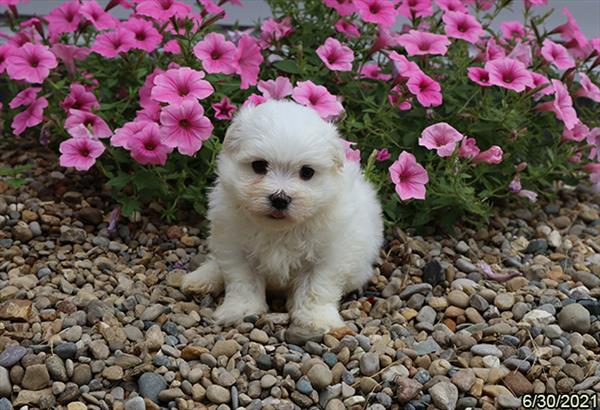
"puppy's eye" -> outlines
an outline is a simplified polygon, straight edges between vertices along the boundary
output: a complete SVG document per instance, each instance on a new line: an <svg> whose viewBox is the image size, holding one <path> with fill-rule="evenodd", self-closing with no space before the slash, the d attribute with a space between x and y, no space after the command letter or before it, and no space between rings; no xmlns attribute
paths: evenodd
<svg viewBox="0 0 600 410"><path fill-rule="evenodd" d="M251 164L253 169L255 173L263 175L267 173L268 168L268 164L267 161L261 160L256 160L258 161L253 161Z"/></svg>
<svg viewBox="0 0 600 410"><path fill-rule="evenodd" d="M310 180L313 176L315 172L314 169L308 166L303 166L300 171L300 175L301 179L306 180Z"/></svg>

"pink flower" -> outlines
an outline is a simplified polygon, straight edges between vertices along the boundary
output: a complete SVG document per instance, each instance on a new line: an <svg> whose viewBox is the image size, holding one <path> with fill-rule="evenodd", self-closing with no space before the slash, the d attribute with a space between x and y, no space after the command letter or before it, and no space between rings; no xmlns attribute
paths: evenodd
<svg viewBox="0 0 600 410"><path fill-rule="evenodd" d="M360 17L363 21L376 24L385 27L391 27L395 22L397 13L392 2L385 0L353 0L353 3Z"/></svg>
<svg viewBox="0 0 600 410"><path fill-rule="evenodd" d="M105 33L97 35L97 36L91 50L107 58L111 58L116 57L119 53L128 51L136 45L134 34L130 31L120 28L115 31Z"/></svg>
<svg viewBox="0 0 600 410"><path fill-rule="evenodd" d="M204 99L213 93L214 89L208 81L201 79L204 77L203 73L192 69L188 67L183 67L176 69L172 69L158 75L154 79L154 86L151 91L151 98L157 101L172 104L178 104L184 101L191 100Z"/></svg>
<svg viewBox="0 0 600 410"><path fill-rule="evenodd" d="M80 9L80 12L83 17L92 23L95 28L99 30L109 29L113 29L117 26L118 20L111 15L102 8L95 0L84 1Z"/></svg>
<svg viewBox="0 0 600 410"><path fill-rule="evenodd" d="M15 46L14 46L10 44L1 44L0 47L0 74L4 72L6 67L6 60L11 53L11 52L15 50Z"/></svg>
<svg viewBox="0 0 600 410"><path fill-rule="evenodd" d="M371 55L383 49L387 49L388 48L397 46L398 44L397 40L399 36L394 32L390 31L390 29L382 27L378 27L378 34L377 38L375 42L368 51L369 55Z"/></svg>
<svg viewBox="0 0 600 410"><path fill-rule="evenodd" d="M262 41L268 44L278 41L292 33L293 29L291 25L291 19L289 16L277 21L272 18L265 19L261 25L261 32L260 36Z"/></svg>
<svg viewBox="0 0 600 410"><path fill-rule="evenodd" d="M410 92L415 95L420 104L425 107L438 106L442 104L443 100L441 92L441 86L435 81L425 74L421 72L414 75L407 81L407 86Z"/></svg>
<svg viewBox="0 0 600 410"><path fill-rule="evenodd" d="M28 0L0 0L0 5L9 6L16 6L20 3L26 4L30 1Z"/></svg>
<svg viewBox="0 0 600 410"><path fill-rule="evenodd" d="M388 149L386 148L384 148L380 150L376 150L376 152L375 159L378 161L385 161L391 157L391 155Z"/></svg>
<svg viewBox="0 0 600 410"><path fill-rule="evenodd" d="M160 130L158 124L154 123L147 123L145 127L129 139L128 143L128 147L134 160L143 165L165 165L168 155L174 149L164 144L162 140Z"/></svg>
<svg viewBox="0 0 600 410"><path fill-rule="evenodd" d="M506 21L500 23L500 27L503 37L507 40L521 38L525 38L526 36L525 28L521 22L517 21Z"/></svg>
<svg viewBox="0 0 600 410"><path fill-rule="evenodd" d="M352 62L354 59L353 51L347 46L342 44L337 40L331 37L326 39L324 44L317 48L316 52L319 57L328 68L333 71L352 71Z"/></svg>
<svg viewBox="0 0 600 410"><path fill-rule="evenodd" d="M110 144L115 147L123 147L129 150L129 141L136 135L142 132L145 128L150 127L157 124L151 121L135 120L137 121L128 122L123 125L123 127L116 129L110 140Z"/></svg>
<svg viewBox="0 0 600 410"><path fill-rule="evenodd" d="M57 43L52 46L51 50L64 64L67 68L70 73L75 73L75 60L84 60L89 55L91 51L89 48L70 45L60 44L62 43Z"/></svg>
<svg viewBox="0 0 600 410"><path fill-rule="evenodd" d="M345 156L348 160L359 163L361 158L361 150L352 148L352 146L358 144L356 143L351 141L343 140L345 139L340 139L344 147Z"/></svg>
<svg viewBox="0 0 600 410"><path fill-rule="evenodd" d="M411 198L425 200L425 186L429 181L428 174L424 167L417 163L415 156L405 151L401 151L398 159L389 167L389 173L392 181L395 185L395 189L401 200L407 200Z"/></svg>
<svg viewBox="0 0 600 410"><path fill-rule="evenodd" d="M564 128L561 140L564 141L573 141L580 142L586 139L590 133L589 127L579 121L572 129Z"/></svg>
<svg viewBox="0 0 600 410"><path fill-rule="evenodd" d="M566 86L560 80L551 79L552 89L554 90L555 98L552 102L541 104L535 109L543 111L551 111L555 113L556 117L564 122L567 129L572 129L580 122L577 116L577 114L572 104L572 99Z"/></svg>
<svg viewBox="0 0 600 410"><path fill-rule="evenodd" d="M429 54L436 55L445 55L450 42L446 36L427 32L423 32L414 30L410 30L408 34L404 34L398 37L397 43L404 47L409 55L425 55Z"/></svg>
<svg viewBox="0 0 600 410"><path fill-rule="evenodd" d="M366 78L378 80L386 81L390 80L392 76L388 74L381 73L381 67L376 63L369 63L362 66L359 71L360 78Z"/></svg>
<svg viewBox="0 0 600 410"><path fill-rule="evenodd" d="M157 67L153 72L146 77L143 86L138 90L139 98L139 103L142 108L159 105L156 101L151 98L151 91L154 86L154 79L165 71Z"/></svg>
<svg viewBox="0 0 600 410"><path fill-rule="evenodd" d="M498 146L494 145L487 150L482 152L473 157L472 162L475 164L483 163L492 164L498 164L502 162L503 156L503 150Z"/></svg>
<svg viewBox="0 0 600 410"><path fill-rule="evenodd" d="M215 118L223 120L232 120L233 114L237 109L236 105L231 104L231 100L227 97L223 97L223 98L220 102L212 104L212 107L215 111Z"/></svg>
<svg viewBox="0 0 600 410"><path fill-rule="evenodd" d="M485 55L485 61L489 61L505 57L506 53L505 49L497 44L493 37L487 41Z"/></svg>
<svg viewBox="0 0 600 410"><path fill-rule="evenodd" d="M148 105L141 110L136 111L136 116L134 120L137 122L139 121L154 122L159 122L160 118L160 114L162 106L154 101L152 105Z"/></svg>
<svg viewBox="0 0 600 410"><path fill-rule="evenodd" d="M594 127L590 132L587 137L587 143L592 147L589 154L589 159L594 161L600 162L600 127Z"/></svg>
<svg viewBox="0 0 600 410"><path fill-rule="evenodd" d="M540 96L552 94L553 92L552 88L549 86L550 82L545 76L536 72L530 71L530 75L532 76L533 84L532 88L537 88L546 85L546 86L540 89L534 96L537 100L542 97Z"/></svg>
<svg viewBox="0 0 600 410"><path fill-rule="evenodd" d="M419 145L423 146L430 150L435 149L439 157L447 157L452 155L456 147L456 143L462 140L464 136L451 126L444 122L440 122L424 129L419 140Z"/></svg>
<svg viewBox="0 0 600 410"><path fill-rule="evenodd" d="M549 0L524 0L524 3L526 7L541 6L547 5L548 1Z"/></svg>
<svg viewBox="0 0 600 410"><path fill-rule="evenodd" d="M71 108L84 111L90 111L93 109L99 109L100 107L98 101L93 93L88 91L82 84L75 83L70 86L70 92L64 100L60 104L63 109L68 112Z"/></svg>
<svg viewBox="0 0 600 410"><path fill-rule="evenodd" d="M395 85L390 91L388 95L388 102L393 106L398 107L402 111L406 111L412 109L412 97L405 94L402 88L398 85Z"/></svg>
<svg viewBox="0 0 600 410"><path fill-rule="evenodd" d="M231 74L235 72L234 60L236 55L236 47L232 42L226 41L223 34L212 32L205 36L203 40L198 43L193 49L195 55L202 63L204 70L208 73L216 73Z"/></svg>
<svg viewBox="0 0 600 410"><path fill-rule="evenodd" d="M356 8L352 0L323 0L323 3L329 7L335 9L340 16L346 16L350 15L356 11Z"/></svg>
<svg viewBox="0 0 600 410"><path fill-rule="evenodd" d="M241 77L240 89L246 89L251 85L256 85L261 63L265 60L260 52L260 48L257 41L253 38L247 35L243 35L239 40L233 61L233 64L236 70L235 72Z"/></svg>
<svg viewBox="0 0 600 410"><path fill-rule="evenodd" d="M454 38L462 39L470 43L475 44L483 32L482 26L474 17L467 13L456 11L457 12L449 11L444 14L442 19L445 24L445 31L448 36Z"/></svg>
<svg viewBox="0 0 600 410"><path fill-rule="evenodd" d="M398 9L398 13L406 18L411 20L417 17L424 17L431 16L433 13L431 0L402 0L402 1Z"/></svg>
<svg viewBox="0 0 600 410"><path fill-rule="evenodd" d="M162 41L162 36L150 21L140 18L131 17L130 19L122 23L121 26L124 30L130 31L134 35L133 44L133 48L135 48L150 52L154 51L159 46Z"/></svg>
<svg viewBox="0 0 600 410"><path fill-rule="evenodd" d="M531 48L528 44L524 44L519 41L507 57L513 59L517 60L524 64L526 67L530 65L532 60L532 53Z"/></svg>
<svg viewBox="0 0 600 410"><path fill-rule="evenodd" d="M37 99L22 112L16 115L13 119L11 126L15 135L19 135L26 129L40 124L43 120L43 111L48 105L48 101L43 96Z"/></svg>
<svg viewBox="0 0 600 410"><path fill-rule="evenodd" d="M311 80L300 82L298 82L292 93L292 99L301 104L312 108L317 111L322 118L334 117L340 114L344 110L341 104L334 95L330 94L326 87L314 84Z"/></svg>
<svg viewBox="0 0 600 410"><path fill-rule="evenodd" d="M576 91L575 95L579 97L585 97L590 99L596 102L600 103L600 88L592 82L588 76L583 73L579 73L579 77L580 77L579 81L581 88Z"/></svg>
<svg viewBox="0 0 600 410"><path fill-rule="evenodd" d="M496 60L488 61L485 65L485 69L489 74L491 84L516 91L517 92L522 92L527 87L533 86L533 81L529 72L526 68L524 64L516 60L508 58L501 58Z"/></svg>
<svg viewBox="0 0 600 410"><path fill-rule="evenodd" d="M334 28L339 32L345 35L349 38L356 38L360 37L360 32L356 26L350 22L343 19L339 19L334 25Z"/></svg>
<svg viewBox="0 0 600 410"><path fill-rule="evenodd" d="M226 14L226 13L224 9L220 7L211 0L198 0L198 1L202 6L207 13L214 14L218 14L225 13L224 18Z"/></svg>
<svg viewBox="0 0 600 410"><path fill-rule="evenodd" d="M56 59L47 46L27 43L21 47L14 49L6 59L6 70L10 78L16 80L24 80L30 83L42 83L49 74L50 70L55 68L58 65Z"/></svg>
<svg viewBox="0 0 600 410"><path fill-rule="evenodd" d="M445 12L457 12L466 13L469 11L468 10L462 2L461 0L436 0L437 5Z"/></svg>
<svg viewBox="0 0 600 410"><path fill-rule="evenodd" d="M12 109L22 106L27 106L32 104L36 99L38 94L42 87L30 87L20 92L10 101L9 106Z"/></svg>
<svg viewBox="0 0 600 410"><path fill-rule="evenodd" d="M461 142L460 148L458 153L459 157L468 159L472 159L480 153L480 149L477 146L476 139L469 137L465 137Z"/></svg>
<svg viewBox="0 0 600 410"><path fill-rule="evenodd" d="M49 32L53 35L57 35L63 33L71 33L76 31L81 21L80 6L79 1L71 1L62 4L58 7L54 9L46 16L43 18L48 22Z"/></svg>
<svg viewBox="0 0 600 410"><path fill-rule="evenodd" d="M489 74L484 68L478 67L467 67L468 74L468 78L474 82L482 86L491 86L490 81Z"/></svg>
<svg viewBox="0 0 600 410"><path fill-rule="evenodd" d="M541 53L545 60L553 64L560 69L567 69L575 67L575 62L568 52L566 48L559 44L555 43L549 39L545 39L543 43L543 47L541 49Z"/></svg>
<svg viewBox="0 0 600 410"><path fill-rule="evenodd" d="M82 125L87 128L91 128L93 135L98 138L111 137L112 132L106 122L94 113L89 112L76 109L70 109L69 114L65 122L64 126L67 130Z"/></svg>
<svg viewBox="0 0 600 410"><path fill-rule="evenodd" d="M254 93L253 92L246 100L243 104L243 108L250 105L257 106L267 101L269 99L265 97Z"/></svg>
<svg viewBox="0 0 600 410"><path fill-rule="evenodd" d="M136 12L141 15L147 16L160 21L167 21L172 17L185 18L191 10L191 7L179 1L173 0L143 0L136 8Z"/></svg>
<svg viewBox="0 0 600 410"><path fill-rule="evenodd" d="M400 54L393 50L388 56L393 62L392 70L394 75L397 76L408 79L422 72L417 64L409 60L403 55Z"/></svg>
<svg viewBox="0 0 600 410"><path fill-rule="evenodd" d="M201 105L196 101L185 101L180 104L174 105L170 105L162 109L160 116L161 127L161 131L164 138L163 143L168 146L173 148L177 148L179 152L184 155L193 156L197 151L201 149L203 142L209 138L213 130L213 126L209 119L204 116L204 111Z"/></svg>
<svg viewBox="0 0 600 410"><path fill-rule="evenodd" d="M280 76L273 80L268 80L266 81L262 80L258 81L258 90L262 93L264 97L272 99L279 100L284 98L292 94L293 87L290 81L287 77Z"/></svg>
<svg viewBox="0 0 600 410"><path fill-rule="evenodd" d="M63 141L58 148L61 153L59 160L60 165L64 167L73 167L79 171L88 171L95 163L97 158L101 156L105 149L104 145L100 141L87 137L76 137Z"/></svg>
<svg viewBox="0 0 600 410"><path fill-rule="evenodd" d="M174 54L176 55L181 54L181 49L179 44L177 40L175 39L171 39L164 44L163 48L166 53Z"/></svg>
<svg viewBox="0 0 600 410"><path fill-rule="evenodd" d="M580 48L584 48L588 43L588 41L584 34L581 31L575 19L567 7L563 8L563 12L567 17L567 23L559 26L552 32L558 32L562 38L566 41L570 42L574 42L576 47Z"/></svg>

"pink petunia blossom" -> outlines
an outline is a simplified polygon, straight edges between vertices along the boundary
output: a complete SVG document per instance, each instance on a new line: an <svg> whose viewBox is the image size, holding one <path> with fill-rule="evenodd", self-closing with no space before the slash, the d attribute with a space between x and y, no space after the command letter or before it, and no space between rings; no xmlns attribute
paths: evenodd
<svg viewBox="0 0 600 410"><path fill-rule="evenodd" d="M408 34L404 34L398 37L397 42L406 49L408 55L445 55L447 51L450 40L444 35L436 34L428 32L423 32L414 30L410 30Z"/></svg>
<svg viewBox="0 0 600 410"><path fill-rule="evenodd" d="M368 52L369 56L383 49L387 49L398 45L398 39L399 35L388 28L382 27L380 26L378 29L378 35L375 42L371 47Z"/></svg>
<svg viewBox="0 0 600 410"><path fill-rule="evenodd" d="M115 147L121 147L129 149L129 141L136 135L142 132L145 128L150 127L157 126L156 122L149 121L138 120L134 121L125 123L122 127L116 129L110 140L110 144Z"/></svg>
<svg viewBox="0 0 600 410"><path fill-rule="evenodd" d="M72 33L76 31L81 21L80 5L78 1L71 1L62 4L53 10L46 16L44 18L48 23L49 32L53 35L58 35L62 33Z"/></svg>
<svg viewBox="0 0 600 410"><path fill-rule="evenodd" d="M253 93L246 99L247 100L243 103L243 107L246 107L250 105L255 106L257 106L264 103L269 99L265 97L264 96Z"/></svg>
<svg viewBox="0 0 600 410"><path fill-rule="evenodd" d="M540 6L544 6L548 4L548 0L524 0L524 3L526 7Z"/></svg>
<svg viewBox="0 0 600 410"><path fill-rule="evenodd" d="M485 70L488 71L491 84L516 91L517 92L522 92L527 87L533 87L533 81L531 75L522 62L508 58L495 59L497 60L488 61L485 65Z"/></svg>
<svg viewBox="0 0 600 410"><path fill-rule="evenodd" d="M338 14L343 17L348 16L355 12L356 8L352 0L323 0L323 3L329 7L330 7L337 11Z"/></svg>
<svg viewBox="0 0 600 410"><path fill-rule="evenodd" d="M484 68L478 67L467 67L468 74L467 75L469 79L478 84L482 86L491 86L490 81L489 74Z"/></svg>
<svg viewBox="0 0 600 410"><path fill-rule="evenodd" d="M69 114L65 122L64 126L67 130L82 125L89 129L90 128L93 135L98 138L104 138L109 137L113 134L107 123L97 115L91 112L75 109L70 109Z"/></svg>
<svg viewBox="0 0 600 410"><path fill-rule="evenodd" d="M345 157L349 160L355 162L360 163L361 157L361 153L360 149L354 148L353 149L353 145L357 145L357 143L355 142L349 141L342 139L340 139L341 142L344 148Z"/></svg>
<svg viewBox="0 0 600 410"><path fill-rule="evenodd" d="M251 85L256 85L258 76L260 70L260 66L264 60L258 42L250 36L245 35L240 38L234 57L233 62L236 74L240 76L241 80L240 89L246 89Z"/></svg>
<svg viewBox="0 0 600 410"><path fill-rule="evenodd" d="M135 121L160 122L160 114L162 106L158 102L154 102L148 105L141 110L138 110L136 113Z"/></svg>
<svg viewBox="0 0 600 410"><path fill-rule="evenodd" d="M15 135L19 135L26 129L40 124L43 120L43 111L48 105L48 101L43 96L37 99L23 111L14 117L11 126Z"/></svg>
<svg viewBox="0 0 600 410"><path fill-rule="evenodd" d="M176 69L172 69L158 75L154 79L154 86L151 91L151 98L157 101L170 104L178 104L184 101L192 100L203 99L211 95L215 91L210 83L203 79L204 73L192 69L188 67L183 67Z"/></svg>
<svg viewBox="0 0 600 410"><path fill-rule="evenodd" d="M550 86L550 82L547 77L543 75L536 72L530 71L531 76L533 81L533 86L530 88L536 88L546 85L542 88L533 96L537 99L541 98L541 96L546 95L552 94L554 92Z"/></svg>
<svg viewBox="0 0 600 410"><path fill-rule="evenodd" d="M431 16L433 13L431 0L401 0L401 3L398 9L398 13L403 16L412 21L415 17L424 17Z"/></svg>
<svg viewBox="0 0 600 410"><path fill-rule="evenodd" d="M514 48L510 52L507 57L521 62L526 67L530 66L532 61L532 52L531 48L529 44L525 44L519 41L518 41Z"/></svg>
<svg viewBox="0 0 600 410"><path fill-rule="evenodd" d="M485 62L505 57L506 55L506 51L503 47L499 46L493 37L488 40L486 44L485 57Z"/></svg>
<svg viewBox="0 0 600 410"><path fill-rule="evenodd" d="M589 133L587 137L587 143L592 147L588 157L590 160L594 160L600 163L600 127L594 127Z"/></svg>
<svg viewBox="0 0 600 410"><path fill-rule="evenodd" d="M166 54L167 53L177 55L181 54L181 49L179 43L176 39L171 39L164 44L163 48Z"/></svg>
<svg viewBox="0 0 600 410"><path fill-rule="evenodd" d="M56 68L57 64L56 58L47 46L28 43L21 47L13 50L9 55L5 61L7 74L11 79L18 80L23 80L32 83L42 83L49 74L51 69Z"/></svg>
<svg viewBox="0 0 600 410"><path fill-rule="evenodd" d="M376 152L375 159L378 161L385 161L391 157L391 154L387 148L382 148L384 149L376 150Z"/></svg>
<svg viewBox="0 0 600 410"><path fill-rule="evenodd" d="M288 16L278 21L272 18L268 18L262 23L260 28L261 32L260 36L262 41L266 44L270 45L274 42L278 41L292 33L293 29L291 25L291 18Z"/></svg>
<svg viewBox="0 0 600 410"><path fill-rule="evenodd" d="M522 189L520 180L520 176L517 174L511 182L508 187L508 191L514 193L519 196L524 197L531 202L536 202L538 194L532 191Z"/></svg>
<svg viewBox="0 0 600 410"><path fill-rule="evenodd" d="M196 101L185 101L180 104L167 106L163 108L160 115L161 129L164 144L170 147L175 148L183 155L192 156L202 147L204 141L209 138L213 130L213 126L209 119L204 115L204 111L201 105Z"/></svg>
<svg viewBox="0 0 600 410"><path fill-rule="evenodd" d="M422 72L417 64L407 59L406 56L400 54L393 50L388 56L393 62L392 69L394 76L399 76L403 78L408 79Z"/></svg>
<svg viewBox="0 0 600 410"><path fill-rule="evenodd" d="M122 23L121 26L124 30L130 31L134 35L133 44L133 48L140 49L149 52L153 51L161 44L163 37L154 26L151 22L141 18L131 17L130 19Z"/></svg>
<svg viewBox="0 0 600 410"><path fill-rule="evenodd" d="M558 119L563 121L567 129L572 129L580 122L574 109L571 96L570 97L567 87L560 81L552 78L551 83L552 89L554 92L555 98L552 102L543 103L537 106L536 109L542 111L552 111Z"/></svg>
<svg viewBox="0 0 600 410"><path fill-rule="evenodd" d="M234 60L236 56L236 46L231 42L226 40L223 34L213 32L206 35L203 40L198 43L193 49L194 54L202 63L204 70L208 73L216 73L231 74L235 72Z"/></svg>
<svg viewBox="0 0 600 410"><path fill-rule="evenodd" d="M322 118L327 118L334 117L340 114L343 110L342 104L337 99L334 95L330 94L326 87L314 84L311 80L298 82L292 93L292 99L301 104L310 107L317 111Z"/></svg>
<svg viewBox="0 0 600 410"><path fill-rule="evenodd" d="M143 85L138 91L140 107L145 108L158 105L158 103L152 99L151 94L152 89L154 86L154 79L165 71L157 67L153 71L153 72L146 77Z"/></svg>
<svg viewBox="0 0 600 410"><path fill-rule="evenodd" d="M292 94L293 88L289 78L280 76L273 80L259 80L257 86L258 90L262 93L264 97L272 99L279 100L284 98Z"/></svg>
<svg viewBox="0 0 600 410"><path fill-rule="evenodd" d="M456 148L457 142L461 141L464 136L451 126L444 122L440 122L424 129L419 140L419 145L423 146L430 150L436 150L439 157L450 157Z"/></svg>
<svg viewBox="0 0 600 410"><path fill-rule="evenodd" d="M476 18L467 13L456 11L449 11L444 14L442 19L445 24L445 32L449 37L461 39L473 44L475 44L483 33L483 28Z"/></svg>
<svg viewBox="0 0 600 410"><path fill-rule="evenodd" d="M233 114L238 108L230 102L232 101L227 97L223 97L220 101L211 105L215 112L215 118L222 120L232 120Z"/></svg>
<svg viewBox="0 0 600 410"><path fill-rule="evenodd" d="M344 19L340 19L334 24L334 28L339 32L343 34L349 38L356 38L360 37L360 32L358 28L352 23Z"/></svg>
<svg viewBox="0 0 600 410"><path fill-rule="evenodd" d="M376 63L367 63L360 68L359 72L360 78L366 78L378 80L387 81L393 77L389 74L385 74L381 72L381 67Z"/></svg>
<svg viewBox="0 0 600 410"><path fill-rule="evenodd" d="M116 57L119 53L128 51L136 45L134 34L130 31L120 28L117 30L100 34L96 38L94 43L91 48L91 50L107 58L111 58Z"/></svg>
<svg viewBox="0 0 600 410"><path fill-rule="evenodd" d="M562 141L571 141L580 142L586 139L590 133L590 130L588 126L580 122L571 129L564 127L564 129L561 138Z"/></svg>
<svg viewBox="0 0 600 410"><path fill-rule="evenodd" d="M55 43L57 44L52 45L51 50L64 64L67 68L70 73L75 73L75 61L85 60L91 52L90 48L84 47L80 47L72 45L68 45L59 43Z"/></svg>
<svg viewBox="0 0 600 410"><path fill-rule="evenodd" d="M154 123L147 123L147 125L141 130L130 138L128 142L128 149L130 150L132 158L140 164L145 165L165 165L168 154L172 152L173 148L168 146L163 142L158 124Z"/></svg>
<svg viewBox="0 0 600 410"><path fill-rule="evenodd" d="M583 73L579 73L579 84L582 86L576 91L575 95L579 97L583 97L588 98L596 102L600 103L600 88L595 84L591 80L587 75Z"/></svg>
<svg viewBox="0 0 600 410"><path fill-rule="evenodd" d="M316 49L317 54L326 67L333 71L352 71L352 62L354 59L353 51L347 46L342 44L334 38L330 37L325 40L325 43Z"/></svg>
<svg viewBox="0 0 600 410"><path fill-rule="evenodd" d="M504 39L508 40L515 39L521 39L526 37L526 33L525 28L521 22L517 21L505 21L500 23L500 29L502 33Z"/></svg>
<svg viewBox="0 0 600 410"><path fill-rule="evenodd" d="M353 0L353 3L360 17L364 22L373 23L385 27L390 27L395 23L397 12L394 7L394 5L391 1L383 0Z"/></svg>
<svg viewBox="0 0 600 410"><path fill-rule="evenodd" d="M83 85L74 82L70 87L70 92L60 104L63 109L68 112L71 108L86 111L90 111L93 109L99 109L100 105L94 94L86 89Z"/></svg>
<svg viewBox="0 0 600 410"><path fill-rule="evenodd" d="M403 88L396 84L390 91L388 95L388 101L392 106L397 107L402 111L406 111L412 109L412 97L404 94Z"/></svg>
<svg viewBox="0 0 600 410"><path fill-rule="evenodd" d="M16 6L21 3L24 4L28 4L29 2L29 0L0 0L0 5L9 6Z"/></svg>
<svg viewBox="0 0 600 410"><path fill-rule="evenodd" d="M405 151L401 151L398 159L389 167L390 178L395 185L395 189L401 200L407 200L412 198L421 200L425 199L425 185L429 182L429 178L427 172L424 167L416 162L416 158L411 154Z"/></svg>
<svg viewBox="0 0 600 410"><path fill-rule="evenodd" d="M60 144L59 149L61 153L59 160L59 164L64 167L73 167L79 171L88 171L95 163L97 158L101 156L105 150L104 145L99 141L89 137L75 137L64 141Z"/></svg>
<svg viewBox="0 0 600 410"><path fill-rule="evenodd" d="M143 0L143 2L139 3L136 8L136 12L141 15L149 17L161 21L166 22L172 17L185 18L192 9L191 7L180 1L174 0Z"/></svg>
<svg viewBox="0 0 600 410"><path fill-rule="evenodd" d="M223 18L227 17L226 11L214 2L215 1L209 0L198 0L198 1L202 6L207 13L211 14L215 14L217 15L223 13Z"/></svg>
<svg viewBox="0 0 600 410"><path fill-rule="evenodd" d="M590 163L592 164L587 164L584 168L584 170L590 174L590 180L592 184L592 190L595 192L600 192L600 163Z"/></svg>
<svg viewBox="0 0 600 410"><path fill-rule="evenodd" d="M11 44L1 44L0 47L0 74L4 72L6 68L6 60L10 54L14 51L16 47Z"/></svg>
<svg viewBox="0 0 600 410"><path fill-rule="evenodd" d="M584 48L588 43L588 41L584 34L582 33L580 28L574 17L567 7L563 7L563 12L567 18L567 22L557 27L552 31L559 33L561 37L566 41L570 42L574 42L576 47L580 48Z"/></svg>
<svg viewBox="0 0 600 410"><path fill-rule="evenodd" d="M563 46L554 42L549 39L544 39L543 45L541 49L541 53L545 60L550 63L554 64L557 68L562 69L567 69L575 67L575 62L568 52L566 48Z"/></svg>
<svg viewBox="0 0 600 410"><path fill-rule="evenodd" d="M37 98L38 94L42 87L30 87L20 92L10 101L9 106L12 109L22 106L28 106L32 104Z"/></svg>
<svg viewBox="0 0 600 410"><path fill-rule="evenodd" d="M441 105L443 101L440 84L424 73L421 72L414 75L408 80L407 85L410 92L415 95L420 104L425 107L433 107Z"/></svg>
<svg viewBox="0 0 600 410"><path fill-rule="evenodd" d="M437 6L445 12L456 12L467 13L468 11L467 7L465 6L461 0L436 0Z"/></svg>
<svg viewBox="0 0 600 410"><path fill-rule="evenodd" d="M498 145L494 145L488 149L482 152L473 157L472 162L475 164L483 163L492 164L498 164L502 162L503 156L503 151Z"/></svg>
<svg viewBox="0 0 600 410"><path fill-rule="evenodd" d="M461 142L458 154L460 158L472 159L480 153L480 149L477 147L477 143L475 139L470 137L465 137Z"/></svg>
<svg viewBox="0 0 600 410"><path fill-rule="evenodd" d="M80 10L81 15L87 20L92 23L95 28L99 30L112 29L117 28L118 20L109 13L104 10L95 0L87 0L82 3Z"/></svg>

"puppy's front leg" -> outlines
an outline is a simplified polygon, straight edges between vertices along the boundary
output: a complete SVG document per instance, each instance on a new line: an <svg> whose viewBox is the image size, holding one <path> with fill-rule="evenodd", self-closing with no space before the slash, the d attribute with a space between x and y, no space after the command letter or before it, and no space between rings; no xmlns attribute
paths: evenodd
<svg viewBox="0 0 600 410"><path fill-rule="evenodd" d="M225 288L225 297L223 303L215 310L214 317L220 324L229 325L241 320L245 317L252 314L261 314L267 311L268 307L266 300L265 283L262 277L253 273L248 263L242 255L237 255L233 257L228 254L227 260L218 262L223 273Z"/></svg>

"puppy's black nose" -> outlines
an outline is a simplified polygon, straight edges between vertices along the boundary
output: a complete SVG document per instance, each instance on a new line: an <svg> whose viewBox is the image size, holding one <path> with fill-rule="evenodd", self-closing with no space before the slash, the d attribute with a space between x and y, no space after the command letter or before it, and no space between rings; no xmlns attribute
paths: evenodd
<svg viewBox="0 0 600 410"><path fill-rule="evenodd" d="M269 196L269 200L271 204L271 206L277 210L281 211L286 210L288 206L292 199L292 198L282 191L279 191Z"/></svg>

